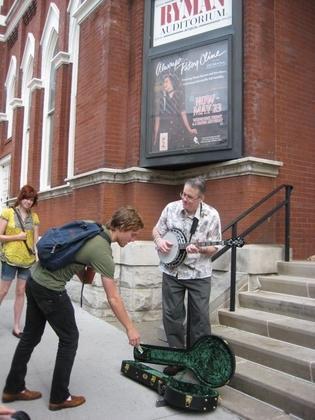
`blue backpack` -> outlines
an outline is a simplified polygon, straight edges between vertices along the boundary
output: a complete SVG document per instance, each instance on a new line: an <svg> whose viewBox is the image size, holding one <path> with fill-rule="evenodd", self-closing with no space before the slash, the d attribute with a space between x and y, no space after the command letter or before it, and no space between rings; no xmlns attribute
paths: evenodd
<svg viewBox="0 0 315 420"><path fill-rule="evenodd" d="M41 265L51 271L54 271L71 263L75 262L75 255L85 242L90 239L99 234L110 242L110 239L103 229L101 225L95 222L89 222L78 220L66 224L60 227L48 229L36 245L38 253L38 257Z"/></svg>

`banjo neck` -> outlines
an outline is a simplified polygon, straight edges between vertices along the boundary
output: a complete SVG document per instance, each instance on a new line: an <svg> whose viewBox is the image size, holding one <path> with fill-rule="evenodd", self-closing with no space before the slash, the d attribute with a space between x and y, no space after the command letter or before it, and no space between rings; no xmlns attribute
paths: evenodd
<svg viewBox="0 0 315 420"><path fill-rule="evenodd" d="M186 248L190 243L199 246L221 245L233 247L232 246L242 247L244 244L244 240L239 237L231 239L225 240L208 241L200 242L187 242L187 238L181 230L176 228L173 228L166 233L163 237L166 240L172 245L168 253L163 253L158 250L158 253L161 263L170 268L174 268L178 266L183 262L187 255Z"/></svg>
<svg viewBox="0 0 315 420"><path fill-rule="evenodd" d="M195 242L188 242L177 245L179 246L179 249L185 249L188 245L193 244L197 246L203 247L204 246L224 245L228 244L227 243L227 241L221 240L217 241L213 241Z"/></svg>

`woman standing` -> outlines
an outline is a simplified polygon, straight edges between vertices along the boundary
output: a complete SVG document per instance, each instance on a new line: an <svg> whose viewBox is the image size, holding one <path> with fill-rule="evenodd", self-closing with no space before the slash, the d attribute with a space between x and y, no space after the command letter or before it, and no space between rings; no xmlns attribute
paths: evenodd
<svg viewBox="0 0 315 420"><path fill-rule="evenodd" d="M192 139L194 135L197 135L197 130L190 127L190 123L185 108L185 101L183 91L183 89L179 89L177 82L176 84L174 75L166 74L163 78L163 88L160 97L158 114L155 119L154 132L154 147L159 149L156 151L166 151L185 148L191 146Z"/></svg>
<svg viewBox="0 0 315 420"><path fill-rule="evenodd" d="M12 333L15 337L20 338L22 334L20 326L20 322L25 298L25 289L26 281L30 273L29 269L36 260L36 256L35 245L38 239L39 227L39 219L37 214L32 211L32 207L36 205L38 197L36 192L33 187L29 185L24 185L20 191L13 207L3 209L0 218L0 241L2 244L1 263L2 261L0 288L0 305L8 292L14 278L17 277L14 308L14 324Z"/></svg>

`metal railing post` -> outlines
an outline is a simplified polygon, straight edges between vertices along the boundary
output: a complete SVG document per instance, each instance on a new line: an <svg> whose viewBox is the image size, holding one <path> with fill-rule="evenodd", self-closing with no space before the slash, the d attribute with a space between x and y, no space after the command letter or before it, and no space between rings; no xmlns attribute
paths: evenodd
<svg viewBox="0 0 315 420"><path fill-rule="evenodd" d="M290 259L290 198L292 187L290 186L286 186L285 191L286 202L285 207L285 261L289 261Z"/></svg>
<svg viewBox="0 0 315 420"><path fill-rule="evenodd" d="M284 254L285 261L290 261L290 203L293 186L291 185L282 184L268 194L255 204L240 215L226 226L222 231L223 233L230 229L231 229L231 235L233 240L239 237L243 239L249 234L263 223L279 210L285 206L285 250ZM274 207L253 223L246 229L238 235L237 232L237 223L244 219L247 216L284 188L285 188L285 196L284 200L274 206ZM234 244L230 245L227 245L220 250L213 256L212 261L214 261L231 248L231 264L230 273L231 277L230 290L230 311L235 311L236 289L236 261L237 257L236 250L237 246Z"/></svg>
<svg viewBox="0 0 315 420"><path fill-rule="evenodd" d="M231 248L231 278L230 299L230 311L235 311L235 305L236 285L236 245L233 244ZM233 224L232 229L232 238L236 238L237 236L237 224Z"/></svg>

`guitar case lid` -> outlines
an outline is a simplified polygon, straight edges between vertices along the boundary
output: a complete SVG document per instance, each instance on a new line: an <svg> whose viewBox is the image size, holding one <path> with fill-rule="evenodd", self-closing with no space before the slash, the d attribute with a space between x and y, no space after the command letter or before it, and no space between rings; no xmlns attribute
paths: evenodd
<svg viewBox="0 0 315 420"><path fill-rule="evenodd" d="M137 361L156 364L181 366L192 371L195 377L199 380L201 384L214 388L220 387L228 383L232 377L235 371L235 356L233 352L230 348L227 342L218 336L212 335L201 337L190 349L177 349L166 347L145 344L141 344L141 351L135 347L134 350L134 357Z"/></svg>

